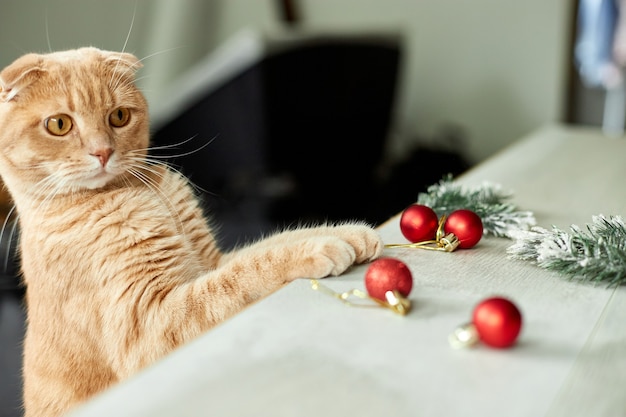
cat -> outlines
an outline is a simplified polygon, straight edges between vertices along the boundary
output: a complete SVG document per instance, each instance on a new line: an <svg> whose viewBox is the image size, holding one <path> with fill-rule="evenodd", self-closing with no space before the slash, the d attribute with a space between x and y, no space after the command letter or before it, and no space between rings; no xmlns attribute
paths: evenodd
<svg viewBox="0 0 626 417"><path fill-rule="evenodd" d="M339 275L354 264L368 262L380 256L384 246L376 229L361 221L291 228L224 253L218 246L210 219L205 216L194 190L183 174L149 158L149 127L147 102L135 83L136 70L143 64L132 54L88 47L45 54L25 54L0 72L0 174L13 199L19 216L21 269L26 289L27 326L24 344L24 416L53 417L61 415L106 388L126 378L294 279Z"/></svg>

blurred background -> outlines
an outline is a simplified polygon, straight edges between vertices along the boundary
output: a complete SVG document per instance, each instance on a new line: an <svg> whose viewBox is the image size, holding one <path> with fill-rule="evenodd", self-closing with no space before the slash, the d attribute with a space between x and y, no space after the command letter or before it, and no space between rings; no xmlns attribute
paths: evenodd
<svg viewBox="0 0 626 417"><path fill-rule="evenodd" d="M201 188L205 205L220 226L220 240L225 249L283 225L329 220L364 219L378 225L417 199L417 194L449 173L457 175L547 123L566 123L602 127L607 89L581 80L575 62L575 46L580 29L576 17L581 4L575 0L212 0L3 0L0 16L0 69L26 52L44 52L86 46L131 52L144 60L137 80L149 100L155 146L176 144L164 154ZM0 294L0 417L19 415L19 346L24 320L6 232L0 252L8 259ZM4 202L5 215L11 202Z"/></svg>
<svg viewBox="0 0 626 417"><path fill-rule="evenodd" d="M565 117L575 1L557 0L529 0L524 2L489 0L464 1L412 0L297 0L292 2L297 20L290 25L283 14L281 0L107 0L9 0L3 2L3 11L0 17L0 66L4 66L25 52L56 50L88 45L119 51L130 33L126 50L146 59L141 82L152 106L158 106L172 82L244 28L260 31L264 36L278 36L285 31L313 31L319 33L361 34L371 32L387 32L401 35L403 39L403 59L390 147L398 154L412 147L413 142L435 137L441 128L452 124L463 128L467 136L466 153L472 162L479 162L541 124L561 120Z"/></svg>
<svg viewBox="0 0 626 417"><path fill-rule="evenodd" d="M174 154L196 151L210 140L211 144L191 157L174 160L208 195L218 218L239 213L221 233L226 247L255 234L266 219L269 227L301 220L364 218L378 225L416 199L417 193L446 173L458 174L545 123L570 121L572 110L572 49L576 2L557 0L500 1L426 0L173 0L7 0L0 18L0 64L2 68L27 51L45 52L87 45L131 52L145 60L138 80L150 103L156 145L185 142Z"/></svg>
<svg viewBox="0 0 626 417"><path fill-rule="evenodd" d="M176 153L193 152L212 139L212 144L187 160L175 160L194 181L210 193L226 213L238 209L251 215L263 210L271 225L303 219L359 217L378 224L402 209L403 205L416 199L417 193L447 172L458 174L545 123L573 121L572 59L576 1L427 0L223 0L7 0L0 18L0 67L4 67L25 52L58 50L87 45L131 52L145 60L138 80L150 103L155 144L178 143L194 137ZM223 237L226 246L247 233L225 229ZM253 192L265 194L237 207L227 207L235 198L242 203ZM194 114L192 107L208 97L214 102L198 106ZM262 198L274 200L269 209Z"/></svg>

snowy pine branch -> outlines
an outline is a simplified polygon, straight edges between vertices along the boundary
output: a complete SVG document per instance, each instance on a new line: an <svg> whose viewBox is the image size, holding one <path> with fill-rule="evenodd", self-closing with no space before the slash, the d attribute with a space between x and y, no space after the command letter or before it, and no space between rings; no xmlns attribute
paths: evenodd
<svg viewBox="0 0 626 417"><path fill-rule="evenodd" d="M626 284L626 227L623 220L620 216L607 217L601 215L592 217L592 223L587 225L586 231L575 225L571 226L569 233L554 227L550 230L534 227L529 231L516 231L510 236L517 240L508 250L509 255L514 258L534 261L540 267L561 273L569 278L586 282L605 283L609 286L622 285Z"/></svg>
<svg viewBox="0 0 626 417"><path fill-rule="evenodd" d="M438 183L428 187L427 192L418 194L418 203L431 207L438 215L447 214L459 209L468 209L475 212L482 220L485 232L498 237L509 237L510 232L518 230L527 230L536 223L532 213L527 211L517 211L516 207L505 201L511 198L511 193L503 191L500 185L486 182L476 187L465 187L452 181L452 177L448 175Z"/></svg>

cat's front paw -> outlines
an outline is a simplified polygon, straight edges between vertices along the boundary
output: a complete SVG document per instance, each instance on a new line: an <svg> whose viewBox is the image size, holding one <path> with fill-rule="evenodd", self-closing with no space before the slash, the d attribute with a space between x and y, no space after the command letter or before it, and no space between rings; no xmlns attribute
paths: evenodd
<svg viewBox="0 0 626 417"><path fill-rule="evenodd" d="M369 226L361 224L346 224L344 225L336 226L335 230L337 231L338 235L353 247L355 251L355 263L362 263L371 261L381 256L384 248L384 244L379 234L376 230Z"/></svg>
<svg viewBox="0 0 626 417"><path fill-rule="evenodd" d="M356 262L356 252L353 246L345 240L335 236L318 236L313 237L306 241L302 247L303 255L298 263L298 272L295 277L306 278L322 278L328 276L336 276L341 274Z"/></svg>
<svg viewBox="0 0 626 417"><path fill-rule="evenodd" d="M356 224L348 224L334 227L329 235L311 238L308 242L308 253L305 257L310 268L304 276L312 278L320 278L331 275L335 276L343 273L353 264L367 262L377 258L382 254L384 245L380 236L375 230L368 226Z"/></svg>

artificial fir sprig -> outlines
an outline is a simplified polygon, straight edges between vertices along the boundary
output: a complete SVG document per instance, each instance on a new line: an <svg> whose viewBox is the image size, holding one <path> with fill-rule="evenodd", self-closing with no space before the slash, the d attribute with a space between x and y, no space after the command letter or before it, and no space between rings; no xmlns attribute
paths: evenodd
<svg viewBox="0 0 626 417"><path fill-rule="evenodd" d="M430 207L439 215L447 214L459 209L467 209L476 213L482 220L485 234L489 233L498 237L509 237L511 231L527 230L536 223L532 213L527 211L518 211L514 205L505 201L511 198L511 193L503 191L500 185L487 182L475 187L466 187L454 182L449 174L438 183L428 187L427 192L418 194L418 203Z"/></svg>
<svg viewBox="0 0 626 417"><path fill-rule="evenodd" d="M548 230L538 227L534 227L529 231L519 231L512 233L512 237L516 239L516 243L507 249L512 258L535 261L540 267L561 273L570 279L593 283L605 283L609 286L626 285L626 226L620 216L607 217L599 215L592 217L592 223L587 225L586 232L576 225L570 226L570 233L553 226L552 230Z"/></svg>

